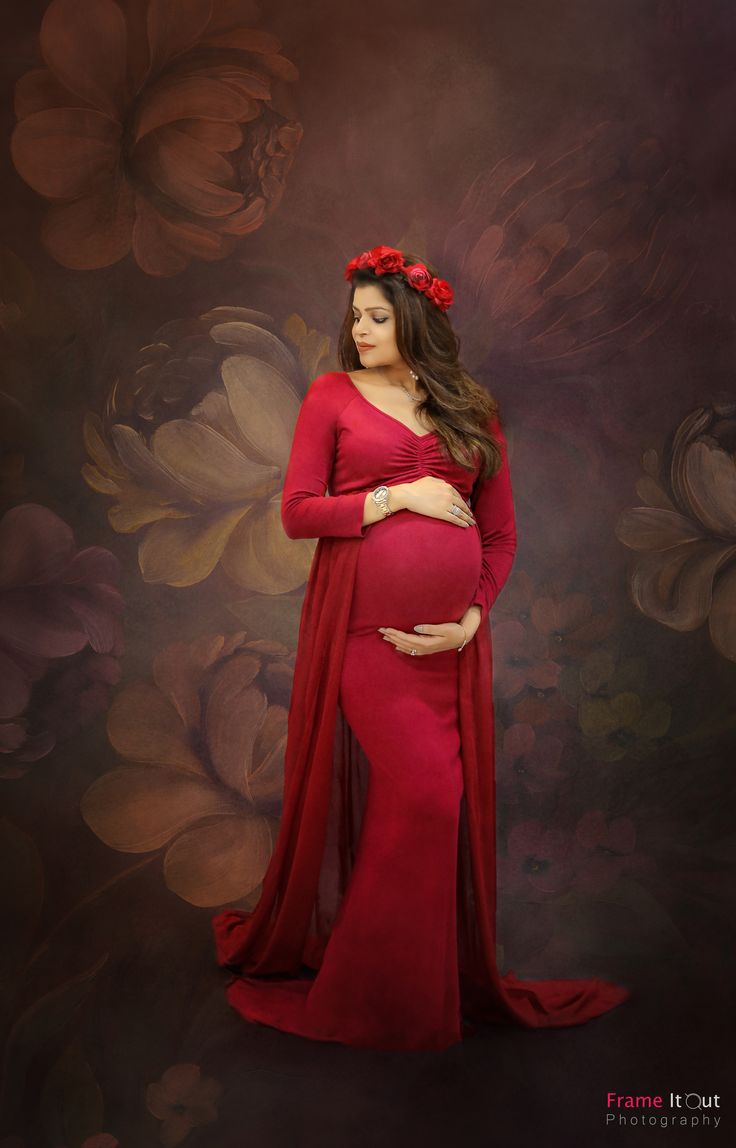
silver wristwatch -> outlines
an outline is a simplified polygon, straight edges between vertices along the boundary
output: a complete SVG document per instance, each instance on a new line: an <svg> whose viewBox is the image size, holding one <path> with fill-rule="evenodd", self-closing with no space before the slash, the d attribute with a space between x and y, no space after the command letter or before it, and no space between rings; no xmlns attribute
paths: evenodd
<svg viewBox="0 0 736 1148"><path fill-rule="evenodd" d="M377 506L383 511L385 518L393 513L388 505L389 489L386 485L381 485L372 491L372 497Z"/></svg>

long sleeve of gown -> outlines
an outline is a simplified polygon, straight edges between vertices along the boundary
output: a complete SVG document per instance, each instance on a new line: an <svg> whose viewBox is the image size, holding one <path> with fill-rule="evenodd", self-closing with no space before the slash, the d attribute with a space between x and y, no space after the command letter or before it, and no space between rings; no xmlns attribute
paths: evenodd
<svg viewBox="0 0 736 1148"><path fill-rule="evenodd" d="M290 455L285 475L281 506L281 520L287 536L293 539L329 536L363 536L369 527L362 522L367 491L336 495L326 494L334 462L337 437L337 420L343 404L327 376L323 375L314 380L303 400L296 422Z"/></svg>
<svg viewBox="0 0 736 1148"><path fill-rule="evenodd" d="M471 505L480 531L482 543L482 569L476 593L471 603L481 607L481 621L486 618L511 571L517 545L515 513L507 453L506 439L498 421L494 419L489 428L501 444L502 462L500 470L491 477L477 479L471 495Z"/></svg>

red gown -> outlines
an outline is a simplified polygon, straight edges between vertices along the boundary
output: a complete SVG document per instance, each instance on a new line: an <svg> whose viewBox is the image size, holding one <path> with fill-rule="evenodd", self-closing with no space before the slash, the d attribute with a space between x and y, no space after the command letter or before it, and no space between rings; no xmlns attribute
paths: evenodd
<svg viewBox="0 0 736 1148"><path fill-rule="evenodd" d="M616 1006L630 996L629 989L596 978L532 981L496 969L496 845L491 633L488 614L512 567L516 546L515 518L505 439L497 419L488 425L502 445L503 467L488 480L445 456L436 432L420 434L366 400L345 372L328 372L314 380L301 406L284 483L281 519L290 538L318 537L302 609L287 738L283 815L276 845L255 910L225 909L212 918L218 962L233 973L226 990L229 1003L245 1018L302 1036L383 1050L443 1049L463 1039L463 1019L537 1027L578 1025ZM446 479L470 500L478 525L465 528L405 510L363 527L365 493L379 485L413 481L428 474ZM457 621L472 602L482 607L482 625L466 647L416 658L397 651L376 629L388 626L411 632L415 624Z"/></svg>

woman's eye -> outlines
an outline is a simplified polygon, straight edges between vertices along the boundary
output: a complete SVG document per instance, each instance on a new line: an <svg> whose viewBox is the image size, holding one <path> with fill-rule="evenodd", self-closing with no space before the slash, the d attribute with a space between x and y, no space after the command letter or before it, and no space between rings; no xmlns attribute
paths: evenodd
<svg viewBox="0 0 736 1148"><path fill-rule="evenodd" d="M384 323L387 321L387 317L385 316L383 317L374 317L374 322L380 323ZM353 319L354 323L359 321L359 316L355 315L354 314Z"/></svg>

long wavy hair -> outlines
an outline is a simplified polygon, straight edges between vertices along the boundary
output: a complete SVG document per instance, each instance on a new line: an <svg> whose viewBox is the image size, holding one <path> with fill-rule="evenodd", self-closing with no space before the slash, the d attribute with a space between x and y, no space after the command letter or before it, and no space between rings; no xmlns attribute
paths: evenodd
<svg viewBox="0 0 736 1148"><path fill-rule="evenodd" d="M358 371L361 367L360 356L352 336L353 322L352 306L356 287L365 284L375 284L394 308L397 347L403 359L418 375L428 393L416 408L429 416L449 455L463 467L471 469L479 464L481 477L489 477L497 473L501 465L501 451L498 441L486 428L492 415L503 426L497 401L469 375L459 359L460 341L447 316L420 291L412 287L401 272L378 275L370 268L355 270L351 282L347 310L339 333L337 350L340 366L345 371ZM440 277L438 271L429 263L411 253L403 253L407 263L422 262L433 276Z"/></svg>

